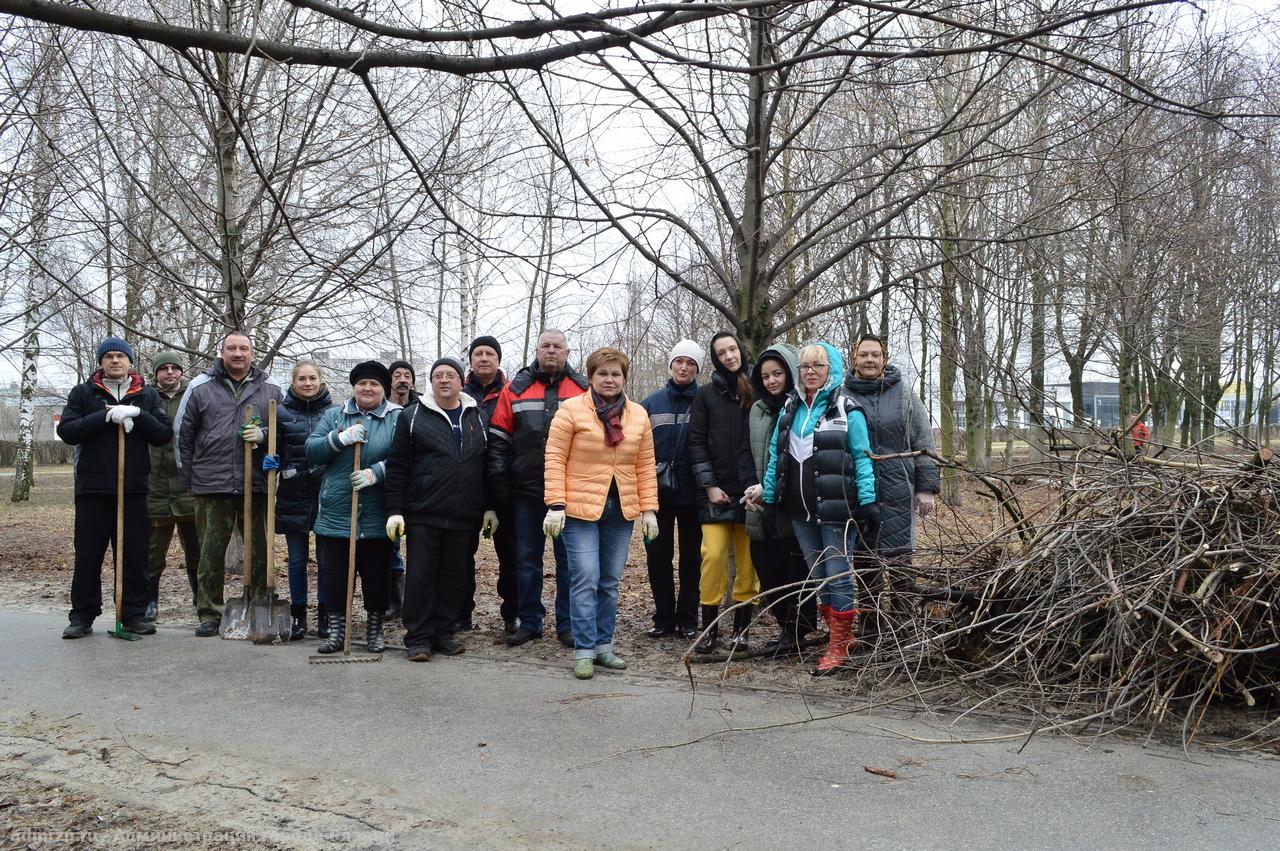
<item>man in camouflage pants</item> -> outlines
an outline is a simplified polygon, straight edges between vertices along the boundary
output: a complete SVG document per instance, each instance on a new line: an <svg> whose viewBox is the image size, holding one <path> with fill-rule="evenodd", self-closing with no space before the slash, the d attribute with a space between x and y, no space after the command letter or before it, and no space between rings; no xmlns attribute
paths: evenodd
<svg viewBox="0 0 1280 851"><path fill-rule="evenodd" d="M148 620L155 620L157 615L160 578L166 566L167 554L175 529L182 545L187 575L194 601L200 552L193 499L182 482L174 455L174 440L163 445L151 447L151 469L147 506L150 523L148 557L150 596L146 616ZM162 350L152 360L153 381L166 416L173 422L187 389L187 382L183 381L183 358L178 352Z"/></svg>

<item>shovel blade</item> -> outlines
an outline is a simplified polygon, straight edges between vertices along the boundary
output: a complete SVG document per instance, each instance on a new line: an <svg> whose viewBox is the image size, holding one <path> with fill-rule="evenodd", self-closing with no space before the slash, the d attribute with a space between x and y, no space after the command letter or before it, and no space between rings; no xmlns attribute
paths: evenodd
<svg viewBox="0 0 1280 851"><path fill-rule="evenodd" d="M247 640L250 636L250 602L247 594L243 597L228 601L224 609L219 631L220 638L231 640Z"/></svg>
<svg viewBox="0 0 1280 851"><path fill-rule="evenodd" d="M249 609L249 639L256 644L282 644L288 642L291 634L291 615L289 604L284 601L274 601L260 600L254 602Z"/></svg>

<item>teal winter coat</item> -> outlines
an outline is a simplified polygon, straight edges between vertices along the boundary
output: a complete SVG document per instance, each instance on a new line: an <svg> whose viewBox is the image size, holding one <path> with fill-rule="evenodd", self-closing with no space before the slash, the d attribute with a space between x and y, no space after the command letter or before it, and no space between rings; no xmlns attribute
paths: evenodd
<svg viewBox="0 0 1280 851"><path fill-rule="evenodd" d="M341 538L349 538L352 489L350 478L353 471L354 447L341 445L336 433L363 421L367 432L367 441L362 447L361 467L373 469L377 483L361 491L359 496L357 540L385 537L386 512L385 505L385 461L388 455L401 407L385 399L374 411L360 412L352 398L343 405L325 412L306 443L306 461L313 467L326 467L320 490L318 513L314 528L317 535Z"/></svg>

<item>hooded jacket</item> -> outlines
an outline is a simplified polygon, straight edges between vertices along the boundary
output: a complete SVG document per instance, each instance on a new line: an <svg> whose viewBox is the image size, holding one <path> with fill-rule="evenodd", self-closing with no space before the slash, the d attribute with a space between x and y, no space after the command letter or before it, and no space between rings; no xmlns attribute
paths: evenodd
<svg viewBox="0 0 1280 851"><path fill-rule="evenodd" d="M711 361L716 367L710 382L700 387L691 407L689 431L690 456L696 484L700 522L705 523L744 523L746 513L739 501L745 489L738 471L739 457L743 444L743 424L745 419L737 389L731 381L737 374L726 374L712 353ZM729 496L730 502L724 505L710 505L705 488L717 486ZM744 361L743 370L751 366Z"/></svg>
<svg viewBox="0 0 1280 851"><path fill-rule="evenodd" d="M194 501L183 485L175 458L175 441L171 439L160 445L154 445L150 447L151 467L147 504L149 517L158 521L194 520ZM176 392L170 396L156 388L157 397L166 417L172 422L175 418L189 383L182 380Z"/></svg>
<svg viewBox="0 0 1280 851"><path fill-rule="evenodd" d="M856 401L843 392L844 364L842 354L830 344L819 343L827 353L829 366L828 379L815 395L812 405L807 403L799 386L789 395L776 424L763 483L764 502L782 504L794 518L811 522L842 523L852 518L852 507L876 503L876 488L865 416Z"/></svg>
<svg viewBox="0 0 1280 851"><path fill-rule="evenodd" d="M904 383L897 367L889 364L880 380L859 379L853 371L845 379L845 391L860 403L867 418L870 441L876 455L886 455L922 449L934 449L933 435L928 413L918 396ZM922 457L875 461L877 492L882 522L879 534L878 549L887 553L913 548L915 533L913 496L915 492L938 493L940 489L938 470L932 458Z"/></svg>
<svg viewBox="0 0 1280 851"><path fill-rule="evenodd" d="M360 411L354 399L348 399L344 405L330 408L322 415L316 428L306 441L306 459L314 467L326 467L320 491L315 534L349 539L352 496L351 475L354 470L354 446L342 446L337 437L337 432L361 422L366 426L367 442L362 445L361 468L370 468L374 471L375 485L361 490L358 506L357 539L385 537L386 512L385 507L385 461L389 452L396 423L401 407L386 399L370 412Z"/></svg>
<svg viewBox="0 0 1280 851"><path fill-rule="evenodd" d="M400 413L386 463L386 503L388 516L398 514L404 517L407 524L455 530L473 530L479 528L485 506L484 471L487 440L484 419L480 408L470 394L460 393L460 427L462 443L459 449L449 414L437 404L432 396L424 396Z"/></svg>
<svg viewBox="0 0 1280 851"><path fill-rule="evenodd" d="M64 443L79 447L74 467L74 488L76 494L102 494L114 496L117 492L119 426L106 420L107 405L123 404L137 406L141 411L134 419L134 428L125 435L124 492L128 495L148 493L151 462L149 447L163 445L171 441L173 432L155 390L146 386L141 374L129 371L127 388L118 401L104 382L104 373L100 368L86 381L73 387L69 394L57 427L57 434Z"/></svg>
<svg viewBox="0 0 1280 851"><path fill-rule="evenodd" d="M756 399L748 413L744 426L744 437L739 464L740 476L745 488L761 483L766 471L769 450L777 419L791 390L796 386L798 374L798 349L790 344L780 343L764 351L756 361L751 377ZM766 391L761 377L762 367L767 360L780 360L787 374L787 384L781 399L776 399ZM759 512L746 512L747 533L754 541L767 539L763 515ZM783 512L779 512L777 518L778 538L793 538L789 517Z"/></svg>
<svg viewBox="0 0 1280 851"><path fill-rule="evenodd" d="M674 467L678 488L672 493L662 492L663 505L686 507L695 504L697 491L689 450L689 427L692 405L699 389L696 380L684 385L678 384L670 378L665 386L646 397L641 404L648 414L653 433L655 464L660 465L670 464Z"/></svg>
<svg viewBox="0 0 1280 851"><path fill-rule="evenodd" d="M544 490L544 459L548 431L559 405L566 400L583 394L589 386L586 378L569 366L553 376L543 374L535 363L519 371L499 394L489 426L488 475L501 502L512 495L542 500Z"/></svg>
<svg viewBox="0 0 1280 851"><path fill-rule="evenodd" d="M328 387L323 387L316 396L306 401L296 396L291 388L286 391L284 402L277 408L277 422L281 468L278 476L276 514L276 530L282 533L307 533L313 528L317 515L319 494L324 471L323 467L313 467L306 458L306 441L317 427L323 414L334 406Z"/></svg>
<svg viewBox="0 0 1280 851"><path fill-rule="evenodd" d="M276 381L256 365L252 365L244 380L236 384L229 376L221 359L217 359L212 366L191 381L179 407L174 429L178 436L175 455L184 485L193 495L242 495L244 476L244 444L240 437L246 406L265 423L269 402L273 399L280 400L282 394ZM265 493L266 481L260 467L267 448L264 442L253 451L252 490Z"/></svg>

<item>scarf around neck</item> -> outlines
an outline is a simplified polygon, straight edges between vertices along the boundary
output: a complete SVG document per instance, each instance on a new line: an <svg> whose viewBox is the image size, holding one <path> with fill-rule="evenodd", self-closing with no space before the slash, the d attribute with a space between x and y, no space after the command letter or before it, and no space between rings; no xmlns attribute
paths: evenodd
<svg viewBox="0 0 1280 851"><path fill-rule="evenodd" d="M623 439L622 417L626 400L625 393L620 393L617 399L611 403L606 403L592 388L591 396L597 415L604 426L606 445L612 447L618 445Z"/></svg>

